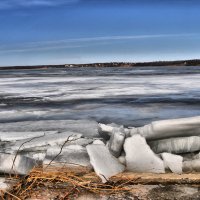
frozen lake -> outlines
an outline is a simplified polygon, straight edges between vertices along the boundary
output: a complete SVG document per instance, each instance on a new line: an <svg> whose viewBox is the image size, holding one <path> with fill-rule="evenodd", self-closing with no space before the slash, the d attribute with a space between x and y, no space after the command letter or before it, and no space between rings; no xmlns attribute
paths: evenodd
<svg viewBox="0 0 200 200"><path fill-rule="evenodd" d="M108 123L113 122L126 125L137 126L143 125L155 120L193 116L200 115L200 67L138 67L136 68L80 68L58 69L36 70L8 70L0 71L0 122L15 122L19 121L72 119L92 119L99 122Z"/></svg>

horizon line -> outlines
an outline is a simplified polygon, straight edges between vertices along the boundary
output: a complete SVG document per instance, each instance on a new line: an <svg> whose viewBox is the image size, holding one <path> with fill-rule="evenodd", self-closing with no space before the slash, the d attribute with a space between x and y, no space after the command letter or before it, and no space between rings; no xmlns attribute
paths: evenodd
<svg viewBox="0 0 200 200"><path fill-rule="evenodd" d="M101 64L112 64L116 63L121 64L140 64L153 63L157 63L161 62L159 63L176 62L181 62L196 61L200 61L200 58L196 58L194 59L190 59L182 60L184 59L172 60L167 60L147 61L141 62L143 61L134 61L136 62L132 61L131 62L129 61L118 61L102 62L95 62L79 63L70 63L54 64L46 64L30 65L12 65L4 66L0 66L0 68L2 68L7 67L5 68L14 67L40 67L51 66L74 65L74 66L77 65L84 65Z"/></svg>

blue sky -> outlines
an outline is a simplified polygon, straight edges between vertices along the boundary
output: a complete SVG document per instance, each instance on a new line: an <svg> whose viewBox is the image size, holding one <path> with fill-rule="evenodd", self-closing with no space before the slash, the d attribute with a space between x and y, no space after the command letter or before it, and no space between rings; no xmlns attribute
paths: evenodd
<svg viewBox="0 0 200 200"><path fill-rule="evenodd" d="M196 0L0 0L0 66L19 65L53 64L74 63L108 62L117 61L127 61L131 62L140 61L165 60L187 59L200 58L200 1Z"/></svg>

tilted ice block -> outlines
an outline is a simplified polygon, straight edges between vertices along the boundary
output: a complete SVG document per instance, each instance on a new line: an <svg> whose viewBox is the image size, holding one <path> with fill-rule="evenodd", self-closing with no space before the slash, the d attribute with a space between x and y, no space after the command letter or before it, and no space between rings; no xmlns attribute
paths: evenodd
<svg viewBox="0 0 200 200"><path fill-rule="evenodd" d="M182 174L183 162L183 157L179 155L175 155L170 153L162 153L161 156L164 162L165 167L166 169L168 168L174 173L178 174Z"/></svg>
<svg viewBox="0 0 200 200"><path fill-rule="evenodd" d="M125 133L120 130L119 128L114 128L112 132L111 138L110 139L108 143L108 147L112 155L116 156L114 157L119 157L121 153L125 139Z"/></svg>
<svg viewBox="0 0 200 200"><path fill-rule="evenodd" d="M126 139L124 144L124 148L126 156L125 155L126 161L126 166L128 171L137 172L145 172L160 173L164 173L165 171L164 163L163 162L150 148L147 144L145 138L139 135L135 135L131 137Z"/></svg>
<svg viewBox="0 0 200 200"><path fill-rule="evenodd" d="M200 136L193 136L189 137L186 137L172 138L160 140L150 141L149 144L152 149L155 153L161 153L165 152L172 153L176 154L193 152L198 151L200 150Z"/></svg>
<svg viewBox="0 0 200 200"><path fill-rule="evenodd" d="M94 121L90 120L43 120L39 121L26 121L20 122L4 123L0 123L0 130L3 132L29 132L33 131L37 132L44 131L59 131L63 132L64 131L68 131L77 132L83 134L84 136L91 137L99 137L98 130L98 123Z"/></svg>
<svg viewBox="0 0 200 200"><path fill-rule="evenodd" d="M130 135L139 134L144 137L148 140L152 140L161 139L172 137L184 137L189 136L200 135L200 116L196 116L198 117L194 117L177 119L164 120L152 122L152 123L143 127L138 128L134 128L130 130Z"/></svg>
<svg viewBox="0 0 200 200"><path fill-rule="evenodd" d="M1 173L14 174L24 175L28 174L31 169L33 169L33 168L36 164L35 160L21 155L17 155L16 159L15 156L15 155L0 153L0 171ZM14 162L14 166L13 164Z"/></svg>
<svg viewBox="0 0 200 200"><path fill-rule="evenodd" d="M92 145L88 145L86 148L90 158L90 162L92 165L97 175L101 178L103 183L107 182L110 177L115 175L124 171L125 167L119 162L117 158L116 158L112 155L111 154L108 149L105 145L93 144Z"/></svg>
<svg viewBox="0 0 200 200"><path fill-rule="evenodd" d="M45 159L43 163L43 164L47 165L50 163L55 164L59 166L70 165L90 167L91 168L90 160L87 152L86 148L79 145L71 145L63 148L61 152L61 147L57 146L51 147L47 149L47 151Z"/></svg>

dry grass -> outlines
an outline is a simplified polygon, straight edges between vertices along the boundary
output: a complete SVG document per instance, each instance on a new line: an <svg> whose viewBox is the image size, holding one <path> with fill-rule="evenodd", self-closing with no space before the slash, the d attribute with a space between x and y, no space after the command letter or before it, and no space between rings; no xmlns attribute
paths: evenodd
<svg viewBox="0 0 200 200"><path fill-rule="evenodd" d="M139 184L145 185L150 184L156 185L163 184L161 185L176 184L191 184L200 185L200 174L198 173L186 174L178 175L170 173L164 174L140 173L131 173L125 172L116 176L112 177L106 184L102 184L100 178L96 176L96 174L89 169L85 167L77 166L69 166L57 167L52 164L50 165L36 168L32 170L28 176L24 177L15 176L9 177L10 180L14 180L15 184L13 184L12 190L0 194L1 199L12 200L22 200L26 199L37 200L60 200L69 199L71 200L76 199L80 196L86 194L93 194L93 197L98 196L114 196L116 197L136 195L139 192L137 187L135 191L130 188L134 185ZM116 199L121 199L119 198L113 198ZM138 188L142 188L141 186Z"/></svg>
<svg viewBox="0 0 200 200"><path fill-rule="evenodd" d="M44 167L37 168L33 169L29 175L25 177L12 177L17 180L13 187L11 191L6 192L2 195L2 199L14 199L18 200L29 199L29 198L34 199L75 199L81 194L87 193L106 194L106 195L110 194L114 194L126 192L130 191L126 185L131 181L125 181L123 184L120 180L118 181L111 181L106 184L102 184L100 179L93 173L89 169L82 167L77 167L73 168L67 167L62 167L48 166L48 168ZM47 195L52 196L48 198Z"/></svg>

